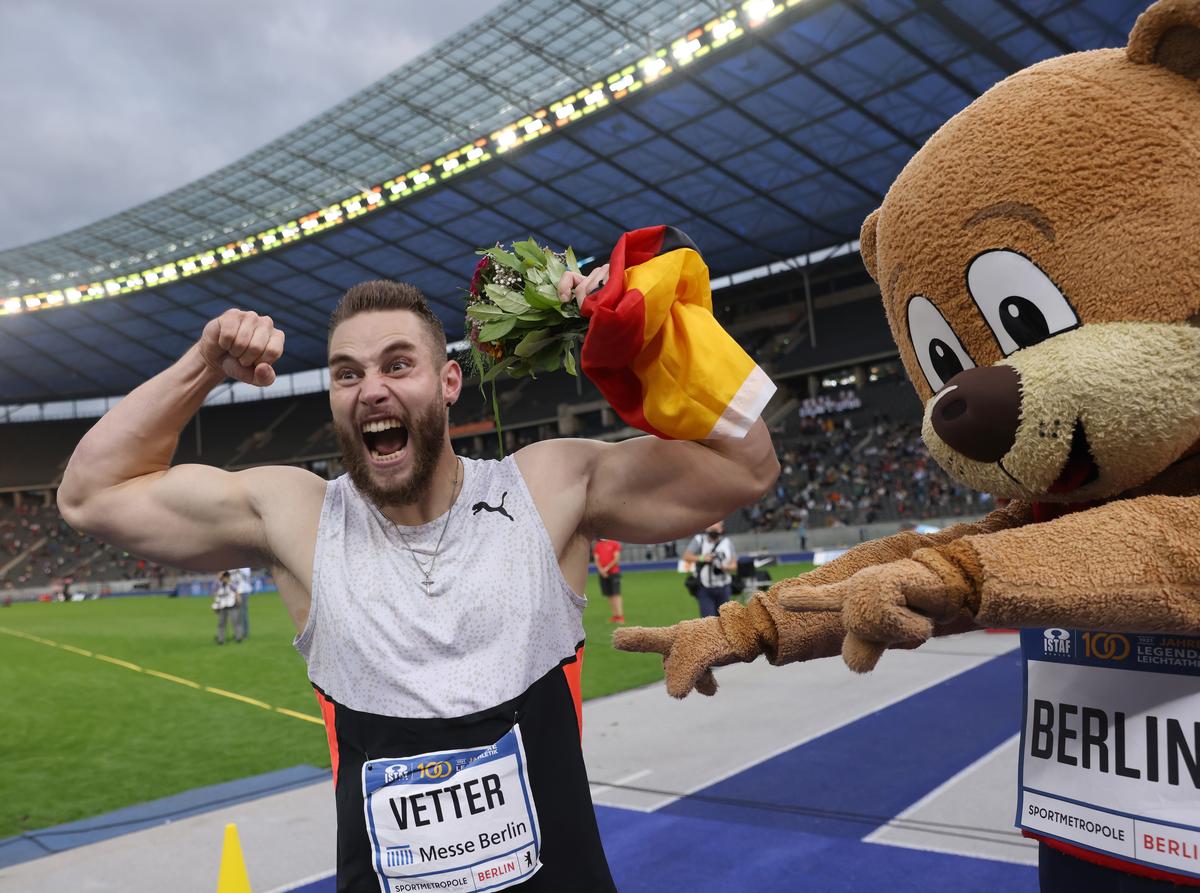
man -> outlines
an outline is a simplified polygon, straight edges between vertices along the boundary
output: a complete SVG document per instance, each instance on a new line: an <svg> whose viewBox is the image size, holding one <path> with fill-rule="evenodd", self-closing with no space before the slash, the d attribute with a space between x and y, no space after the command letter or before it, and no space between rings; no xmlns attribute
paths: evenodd
<svg viewBox="0 0 1200 893"><path fill-rule="evenodd" d="M232 572L238 595L238 607L243 639L248 637L248 598L253 590L252 571L251 567L241 567Z"/></svg>
<svg viewBox="0 0 1200 893"><path fill-rule="evenodd" d="M332 315L329 333L330 405L347 475L329 483L298 467L262 467L235 473L200 465L169 466L180 432L209 391L228 376L264 387L272 383L285 338L268 317L233 309L207 324L200 339L176 364L130 393L83 437L69 464L57 497L64 516L75 528L166 564L199 570L246 565L269 568L296 629L330 737L338 820L338 891L379 890L428 877L445 887L589 892L614 890L599 840L580 749L579 675L589 543L599 535L644 543L672 539L756 499L774 482L779 470L766 426L759 419L745 438L698 443L643 437L616 444L566 439L534 443L501 462L459 459L449 438L448 409L461 394L462 371L447 355L443 328L416 288L394 282L370 282L351 288ZM578 300L598 281L574 276L563 289Z"/></svg>
<svg viewBox="0 0 1200 893"><path fill-rule="evenodd" d="M737 569L737 556L730 539L724 535L724 521L719 521L707 527L704 534L693 537L683 556L683 560L697 565L698 586L695 594L699 601L700 617L717 616L720 606L730 599L732 592L732 573Z"/></svg>
<svg viewBox="0 0 1200 893"><path fill-rule="evenodd" d="M621 590L620 561L621 543L611 539L599 539L593 549L593 560L599 577L601 593L608 601L610 608L609 623L624 624L624 620Z"/></svg>
<svg viewBox="0 0 1200 893"><path fill-rule="evenodd" d="M229 626L232 625L236 642L240 643L244 636L239 610L240 595L228 571L223 571L219 576L211 607L217 616L217 627L214 639L217 645L223 645L226 640Z"/></svg>

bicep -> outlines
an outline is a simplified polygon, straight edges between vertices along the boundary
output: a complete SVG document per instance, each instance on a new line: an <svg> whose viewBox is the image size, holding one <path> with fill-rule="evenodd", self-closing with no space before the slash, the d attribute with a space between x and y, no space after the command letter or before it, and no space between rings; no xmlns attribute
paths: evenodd
<svg viewBox="0 0 1200 893"><path fill-rule="evenodd" d="M654 437L641 437L615 444L603 444L588 483L586 521L589 531L625 541L656 543L687 536L724 517L756 498L753 486L738 470L735 462L700 443L662 440Z"/></svg>
<svg viewBox="0 0 1200 893"><path fill-rule="evenodd" d="M235 473L204 465L180 465L122 483L94 496L85 525L88 532L127 551L163 564L194 570L216 570L263 559L265 551L264 527L253 497L254 478L263 472L259 469Z"/></svg>

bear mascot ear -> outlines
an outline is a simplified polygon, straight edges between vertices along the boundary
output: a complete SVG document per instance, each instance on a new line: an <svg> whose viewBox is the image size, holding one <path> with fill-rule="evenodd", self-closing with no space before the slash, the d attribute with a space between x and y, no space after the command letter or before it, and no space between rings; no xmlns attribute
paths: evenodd
<svg viewBox="0 0 1200 893"><path fill-rule="evenodd" d="M877 241L877 225L880 209L876 209L867 216L862 225L860 233L860 252L865 266L872 279L878 282L876 249Z"/></svg>
<svg viewBox="0 0 1200 893"><path fill-rule="evenodd" d="M1159 0L1140 15L1131 31L1127 51L1129 60L1138 64L1156 64L1189 79L1200 81L1200 0Z"/></svg>

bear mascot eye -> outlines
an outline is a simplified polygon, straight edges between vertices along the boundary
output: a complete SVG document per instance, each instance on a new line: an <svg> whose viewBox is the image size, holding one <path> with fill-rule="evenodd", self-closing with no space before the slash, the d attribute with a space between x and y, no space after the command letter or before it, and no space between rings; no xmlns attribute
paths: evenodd
<svg viewBox="0 0 1200 893"><path fill-rule="evenodd" d="M909 300L907 311L909 334L916 356L932 391L936 394L957 374L975 365L953 330L935 306L923 295L916 295Z"/></svg>
<svg viewBox="0 0 1200 893"><path fill-rule="evenodd" d="M1036 345L1052 336L1080 326L1077 315L1061 291L1035 263L1020 253L1009 250L991 250L978 255L970 264L967 274L967 285L973 299L988 323L1005 355L1010 355L1018 350Z"/></svg>

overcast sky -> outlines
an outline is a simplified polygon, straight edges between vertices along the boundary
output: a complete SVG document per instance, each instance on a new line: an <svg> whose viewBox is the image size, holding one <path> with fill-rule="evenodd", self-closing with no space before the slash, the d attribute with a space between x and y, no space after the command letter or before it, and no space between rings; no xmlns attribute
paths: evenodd
<svg viewBox="0 0 1200 893"><path fill-rule="evenodd" d="M373 82L499 5L495 0L135 0L0 0L0 250L71 230L176 188L243 156Z"/></svg>

